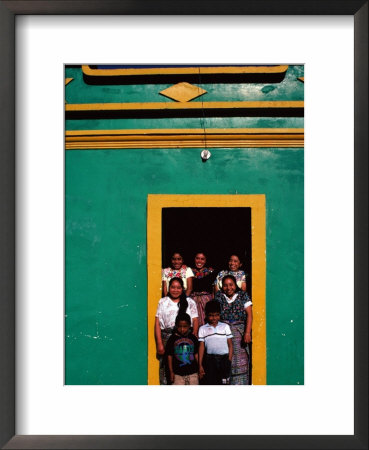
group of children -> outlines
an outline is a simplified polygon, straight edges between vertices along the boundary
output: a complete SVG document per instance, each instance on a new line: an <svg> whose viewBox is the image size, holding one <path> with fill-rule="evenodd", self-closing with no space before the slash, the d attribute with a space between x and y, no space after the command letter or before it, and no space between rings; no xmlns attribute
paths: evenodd
<svg viewBox="0 0 369 450"><path fill-rule="evenodd" d="M176 315L175 328L166 345L166 353L168 365L169 380L172 384L179 385L194 385L199 384L199 379L204 384L214 385L225 384L229 384L231 372L231 363L233 355L232 334L229 325L220 322L220 305L216 300L212 300L207 303L205 312L208 323L200 327L199 331L198 338L190 331L191 325L191 320L189 315L185 313Z"/></svg>
<svg viewBox="0 0 369 450"><path fill-rule="evenodd" d="M215 274L212 268L206 268L206 256L202 253L196 253L194 261L196 266L192 269L184 265L182 256L177 252L172 255L171 267L163 269L163 289L164 297L160 299L155 319L155 335L158 355L160 363L160 384L249 384L249 350L248 346L251 342L252 312L252 303L246 291L246 273L241 269L241 263L238 255L230 255L228 269Z"/></svg>

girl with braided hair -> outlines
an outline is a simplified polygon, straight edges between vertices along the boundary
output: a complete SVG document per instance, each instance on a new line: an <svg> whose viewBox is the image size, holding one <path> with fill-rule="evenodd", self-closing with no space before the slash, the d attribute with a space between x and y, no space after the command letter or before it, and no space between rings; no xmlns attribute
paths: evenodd
<svg viewBox="0 0 369 450"><path fill-rule="evenodd" d="M174 277L169 282L168 291L168 295L160 299L157 310L155 320L155 334L157 353L160 364L159 374L160 384L169 384L168 371L165 355L165 346L174 329L177 315L187 313L191 319L191 325L193 330L193 334L197 337L198 333L198 314L196 304L194 300L186 296L182 279L178 277Z"/></svg>

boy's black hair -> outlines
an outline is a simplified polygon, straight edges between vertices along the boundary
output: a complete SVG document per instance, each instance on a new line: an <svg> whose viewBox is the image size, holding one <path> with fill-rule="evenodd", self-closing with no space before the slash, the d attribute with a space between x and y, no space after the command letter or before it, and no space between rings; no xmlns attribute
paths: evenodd
<svg viewBox="0 0 369 450"><path fill-rule="evenodd" d="M177 326L180 321L184 321L190 325L191 325L191 320L190 316L186 313L178 313L177 317L176 315L175 325Z"/></svg>
<svg viewBox="0 0 369 450"><path fill-rule="evenodd" d="M207 315L210 313L220 313L221 311L221 307L219 302L215 300L211 300L205 304L205 314Z"/></svg>

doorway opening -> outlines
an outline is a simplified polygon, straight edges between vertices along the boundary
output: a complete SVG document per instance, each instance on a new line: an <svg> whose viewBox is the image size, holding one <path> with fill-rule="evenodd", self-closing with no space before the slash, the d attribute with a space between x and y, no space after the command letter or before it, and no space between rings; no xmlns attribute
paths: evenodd
<svg viewBox="0 0 369 450"><path fill-rule="evenodd" d="M246 272L247 290L248 294L252 297L252 257L251 234L251 207L170 207L162 209L162 267L169 267L172 254L177 251L181 253L187 266L194 267L194 258L196 253L201 252L207 256L207 267L212 267L217 274L220 270L228 270L228 262L231 255L237 255L242 263L242 270Z"/></svg>
<svg viewBox="0 0 369 450"><path fill-rule="evenodd" d="M229 254L239 253L244 262L243 270L247 273L247 290L252 299L253 307L252 352L251 356L252 385L266 385L266 313L265 306L266 272L266 199L264 194L211 195L191 194L149 194L147 205L147 235L148 319L147 323L148 341L148 384L153 385L159 384L159 368L156 353L155 337L153 332L158 301L162 293L162 268L169 266L171 253L180 246L186 265L192 266L195 253L201 251L206 253L208 264L216 270L227 269Z"/></svg>

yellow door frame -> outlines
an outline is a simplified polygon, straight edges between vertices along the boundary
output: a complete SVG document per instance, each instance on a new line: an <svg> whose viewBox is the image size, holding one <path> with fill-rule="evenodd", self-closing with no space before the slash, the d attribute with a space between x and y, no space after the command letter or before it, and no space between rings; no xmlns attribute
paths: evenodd
<svg viewBox="0 0 369 450"><path fill-rule="evenodd" d="M148 385L159 385L159 365L156 355L156 348L154 334L155 313L161 293L162 229L162 209L170 207L246 207L251 208L251 235L252 257L252 275L253 327L252 380L254 385L266 385L266 320L265 301L266 279L266 231L265 208L265 195L261 194L249 195L189 195L177 194L171 195L149 194L147 204L147 258L148 280Z"/></svg>

